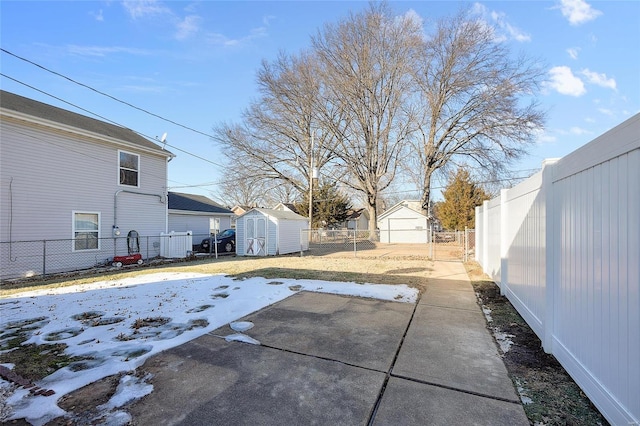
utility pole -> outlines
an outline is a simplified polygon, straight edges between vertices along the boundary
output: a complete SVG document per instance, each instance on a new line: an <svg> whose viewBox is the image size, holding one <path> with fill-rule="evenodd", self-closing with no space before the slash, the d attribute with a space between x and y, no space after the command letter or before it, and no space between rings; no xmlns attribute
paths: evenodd
<svg viewBox="0 0 640 426"><path fill-rule="evenodd" d="M309 228L312 229L312 220L313 212L312 214L313 204L313 189L314 167L313 161L314 153L314 133L312 130L311 135L311 148L310 153L309 176Z"/></svg>

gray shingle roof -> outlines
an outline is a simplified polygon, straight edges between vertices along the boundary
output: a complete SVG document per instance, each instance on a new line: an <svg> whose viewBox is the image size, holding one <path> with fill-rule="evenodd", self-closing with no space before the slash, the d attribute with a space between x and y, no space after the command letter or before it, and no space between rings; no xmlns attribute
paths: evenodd
<svg viewBox="0 0 640 426"><path fill-rule="evenodd" d="M168 195L168 208L171 210L175 210L190 211L212 213L234 215L232 211L225 208L216 203L212 200L204 196L183 193L169 192Z"/></svg>
<svg viewBox="0 0 640 426"><path fill-rule="evenodd" d="M0 107L9 110L69 126L137 145L149 149L164 153L168 156L174 156L168 151L163 149L162 147L129 129L92 118L63 109L15 94L0 89Z"/></svg>

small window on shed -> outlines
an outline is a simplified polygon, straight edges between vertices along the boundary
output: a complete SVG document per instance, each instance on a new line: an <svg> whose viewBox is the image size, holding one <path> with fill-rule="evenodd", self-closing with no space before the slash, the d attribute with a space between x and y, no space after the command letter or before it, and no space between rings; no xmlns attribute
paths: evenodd
<svg viewBox="0 0 640 426"><path fill-rule="evenodd" d="M119 151L119 184L124 185L138 187L139 185L139 155L121 151Z"/></svg>

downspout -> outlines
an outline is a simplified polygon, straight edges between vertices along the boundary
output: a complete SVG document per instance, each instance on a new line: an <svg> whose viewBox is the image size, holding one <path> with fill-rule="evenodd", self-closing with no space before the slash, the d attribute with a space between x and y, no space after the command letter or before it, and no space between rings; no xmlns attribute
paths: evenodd
<svg viewBox="0 0 640 426"><path fill-rule="evenodd" d="M158 197L160 202L163 203L163 194L159 194L145 193L122 189L115 192L114 197L114 211L113 226L112 230L114 235L112 236L117 236L116 231L120 232L117 224L117 198L119 194L123 192L128 193L139 195L143 195L147 196Z"/></svg>

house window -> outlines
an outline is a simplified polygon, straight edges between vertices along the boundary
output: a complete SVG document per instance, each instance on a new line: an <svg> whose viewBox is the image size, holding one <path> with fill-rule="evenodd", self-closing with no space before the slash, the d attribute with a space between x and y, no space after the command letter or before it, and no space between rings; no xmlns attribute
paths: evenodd
<svg viewBox="0 0 640 426"><path fill-rule="evenodd" d="M73 251L95 250L99 249L100 223L100 213L84 212L73 212Z"/></svg>
<svg viewBox="0 0 640 426"><path fill-rule="evenodd" d="M220 230L220 219L218 218L209 218L209 222L210 234L213 235L218 234Z"/></svg>
<svg viewBox="0 0 640 426"><path fill-rule="evenodd" d="M119 151L119 184L124 185L138 187L139 185L139 155L121 151Z"/></svg>

